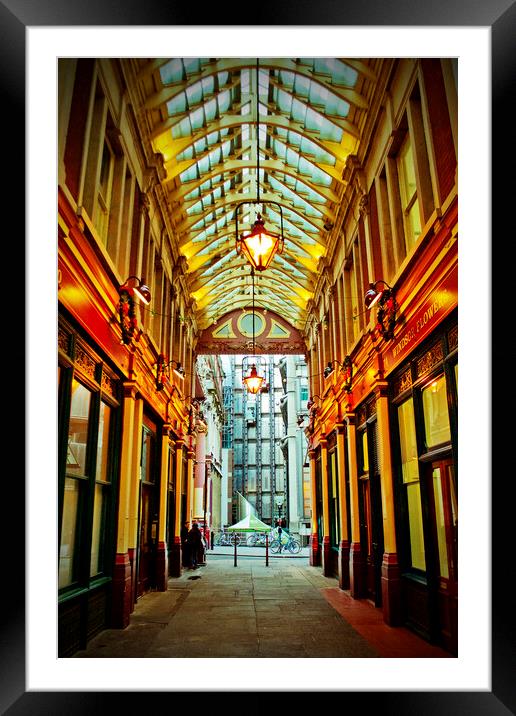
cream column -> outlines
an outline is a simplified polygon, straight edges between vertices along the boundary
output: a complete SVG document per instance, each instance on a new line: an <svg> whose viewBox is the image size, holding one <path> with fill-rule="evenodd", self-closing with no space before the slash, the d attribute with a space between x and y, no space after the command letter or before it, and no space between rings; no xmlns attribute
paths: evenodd
<svg viewBox="0 0 516 716"><path fill-rule="evenodd" d="M182 486L184 477L183 472L183 453L184 441L179 439L176 443L176 475L175 498L175 524L174 526L175 540L180 540L181 521L182 520L181 511Z"/></svg>
<svg viewBox="0 0 516 716"><path fill-rule="evenodd" d="M182 517L181 512L181 500L182 496L181 491L183 476L183 451L184 441L180 438L176 443L175 450L176 448L175 459L176 463L175 478L175 506L174 537L173 542L170 546L170 557L169 564L170 574L173 578L181 576L182 555L181 554L181 521Z"/></svg>
<svg viewBox="0 0 516 716"><path fill-rule="evenodd" d="M200 423L197 428L196 457L196 462L194 474L194 485L192 511L192 518L199 522L200 527L204 517L204 496L207 468L207 445L206 441L207 433L207 426L199 421Z"/></svg>
<svg viewBox="0 0 516 716"><path fill-rule="evenodd" d="M166 526L168 487L169 450L168 447L170 425L164 423L162 430L162 442L160 472L159 507L156 565L156 579L158 591L166 591L168 579L168 567L166 533Z"/></svg>
<svg viewBox="0 0 516 716"><path fill-rule="evenodd" d="M318 514L317 516L316 483L316 474L315 451L312 447L310 447L308 453L310 465L310 480L311 502L311 531L310 542L309 561L311 566L317 566L320 561L320 546L318 541L317 526Z"/></svg>
<svg viewBox="0 0 516 716"><path fill-rule="evenodd" d="M389 411L388 398L382 392L387 387L387 383L376 386L380 391L376 401L379 443L379 459L381 479L381 488L383 519L384 549L388 554L396 553L396 542L393 485L392 464L390 442Z"/></svg>
<svg viewBox="0 0 516 716"><path fill-rule="evenodd" d="M164 424L162 430L162 447L161 454L160 477L159 519L158 538L158 542L166 542L166 524L167 506L168 484L169 450L169 436L170 424Z"/></svg>
<svg viewBox="0 0 516 716"><path fill-rule="evenodd" d="M375 387L378 428L379 456L383 520L384 550L382 565L382 607L385 622L393 626L400 623L401 607L400 572L397 556L393 478L389 418L389 404L387 394L388 383L383 381L377 383Z"/></svg>
<svg viewBox="0 0 516 716"><path fill-rule="evenodd" d="M187 452L187 503L185 519L191 524L193 517L194 482L195 453L193 449L189 448Z"/></svg>
<svg viewBox="0 0 516 716"><path fill-rule="evenodd" d="M325 438L320 440L321 454L321 482L322 492L323 514L323 533L322 558L323 574L329 577L331 573L330 556L330 528L329 505L328 473L327 466L327 441Z"/></svg>
<svg viewBox="0 0 516 716"><path fill-rule="evenodd" d="M356 447L356 438L355 413L347 413L346 417L348 440L348 457L350 492L350 510L351 532L350 559L349 563L350 581L350 593L353 598L358 598L363 595L364 583L364 556L361 551L360 534L359 509L359 497L358 474Z"/></svg>
<svg viewBox="0 0 516 716"><path fill-rule="evenodd" d="M135 417L132 436L132 442L131 446L133 458L133 476L130 487L129 508L129 552L132 560L138 544L139 502L140 474L140 469L142 442L143 406L143 400L139 399L136 403L135 410Z"/></svg>
<svg viewBox="0 0 516 716"><path fill-rule="evenodd" d="M137 387L135 381L129 381L124 384L123 415L119 487L119 497L117 535L115 563L113 577L112 604L112 611L113 627L118 628L124 628L128 625L133 604L132 597L133 592L132 583L131 563L129 555L129 515L131 488L134 480L134 458L133 443L136 418L136 403Z"/></svg>
<svg viewBox="0 0 516 716"><path fill-rule="evenodd" d="M339 585L341 589L349 589L349 553L350 547L348 531L348 509L346 493L346 475L345 452L345 427L343 423L336 424L337 432L337 453L338 469L340 538L338 563Z"/></svg>

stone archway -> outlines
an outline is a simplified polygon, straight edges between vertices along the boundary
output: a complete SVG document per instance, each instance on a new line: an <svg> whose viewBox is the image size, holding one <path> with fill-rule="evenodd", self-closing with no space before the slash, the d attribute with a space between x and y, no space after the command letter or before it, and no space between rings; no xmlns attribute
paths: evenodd
<svg viewBox="0 0 516 716"><path fill-rule="evenodd" d="M217 323L202 331L196 344L195 351L198 355L205 354L243 354L251 352L257 355L265 354L306 355L306 344L301 332L289 323L278 314L266 309L256 309L254 313L254 350L253 346L253 308L245 308L232 311L219 318Z"/></svg>

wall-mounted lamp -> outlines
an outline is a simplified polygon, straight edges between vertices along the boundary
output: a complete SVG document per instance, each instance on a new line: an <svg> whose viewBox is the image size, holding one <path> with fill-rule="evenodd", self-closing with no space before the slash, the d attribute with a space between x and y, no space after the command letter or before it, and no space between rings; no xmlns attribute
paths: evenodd
<svg viewBox="0 0 516 716"><path fill-rule="evenodd" d="M281 253L284 245L282 206L274 201L260 201L260 186L259 113L257 104L256 137L256 151L257 167L256 172L257 194L256 200L238 203L235 210L236 230L236 249L238 254L242 253L255 271L263 271L267 269L276 253ZM238 223L238 213L240 205L261 204L275 204L280 209L281 234L276 234L266 230L260 213L258 213L253 227L250 233L239 236ZM258 97L258 73L259 63L257 59L256 72L256 94Z"/></svg>
<svg viewBox="0 0 516 716"><path fill-rule="evenodd" d="M318 406L315 402L316 399L322 400L322 398L318 395L313 395L315 396L311 396L307 402L307 409L312 412L312 409L316 411L318 407Z"/></svg>
<svg viewBox="0 0 516 716"><path fill-rule="evenodd" d="M304 426L304 424L305 418L309 417L306 413L300 412L302 413L298 413L297 418L297 424L300 428Z"/></svg>
<svg viewBox="0 0 516 716"><path fill-rule="evenodd" d="M166 356L163 354L158 355L158 361L156 365L156 390L158 391L162 390L169 381L170 374L169 373L169 368L172 367L175 374L182 379L184 379L184 370L180 362L173 360L168 361Z"/></svg>
<svg viewBox="0 0 516 716"><path fill-rule="evenodd" d="M149 287L144 283L144 279L133 275L134 276L129 276L119 290L120 292L124 291L139 298L141 301L147 305L150 304L151 298L151 293ZM134 279L138 282L137 285L129 286L128 282L133 279Z"/></svg>
<svg viewBox="0 0 516 716"><path fill-rule="evenodd" d="M385 340L391 340L394 335L394 330L396 319L397 303L395 297L395 290L383 280L379 280L371 284L364 298L366 309L371 309L374 305L378 304L377 321L377 329ZM377 289L381 283L386 287L381 290Z"/></svg>
<svg viewBox="0 0 516 716"><path fill-rule="evenodd" d="M327 365L324 370L324 377L326 378L332 373L334 369L333 364L337 364L340 368L340 372L344 375L344 388L347 393L351 392L352 386L353 368L351 359L349 355L347 355L342 364L340 361L336 360L329 361Z"/></svg>
<svg viewBox="0 0 516 716"><path fill-rule="evenodd" d="M151 299L150 289L143 282L143 278L141 279L136 276L129 276L124 283L119 288L119 313L122 335L122 344L129 344L137 325L137 321L134 304L134 295L144 303L148 305ZM128 282L134 278L139 283L134 286L130 286Z"/></svg>

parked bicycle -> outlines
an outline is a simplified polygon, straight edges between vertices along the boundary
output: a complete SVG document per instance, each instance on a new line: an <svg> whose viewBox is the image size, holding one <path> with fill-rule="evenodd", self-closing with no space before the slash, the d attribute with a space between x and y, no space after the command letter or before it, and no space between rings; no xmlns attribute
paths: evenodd
<svg viewBox="0 0 516 716"><path fill-rule="evenodd" d="M279 553L283 552L288 551L293 554L298 554L301 550L301 546L300 542L296 540L289 534L283 531L281 535L281 539L274 539L271 543L270 548L272 553Z"/></svg>
<svg viewBox="0 0 516 716"><path fill-rule="evenodd" d="M222 531L217 534L214 539L214 546L234 546L236 541L237 547L241 541L240 536L236 533L231 533Z"/></svg>
<svg viewBox="0 0 516 716"><path fill-rule="evenodd" d="M253 533L248 536L246 543L249 547L257 546L265 546L266 542L266 533Z"/></svg>

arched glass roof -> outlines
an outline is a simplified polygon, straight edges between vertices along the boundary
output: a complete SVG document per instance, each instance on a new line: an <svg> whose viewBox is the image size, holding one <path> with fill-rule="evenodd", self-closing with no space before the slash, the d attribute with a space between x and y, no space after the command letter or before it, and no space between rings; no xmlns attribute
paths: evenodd
<svg viewBox="0 0 516 716"><path fill-rule="evenodd" d="M181 253L186 257L190 292L195 301L199 328L207 327L227 310L250 304L249 267L235 249L237 207L248 201L238 215L239 230L249 230L259 210L269 230L279 233L282 209L285 248L260 278L260 301L302 328L306 304L313 295L318 261L325 255L342 193L343 171L348 155L356 153L376 78L376 61L345 58L163 58L138 61L153 151L163 156L166 177L163 184ZM261 205L256 204L259 193Z"/></svg>

